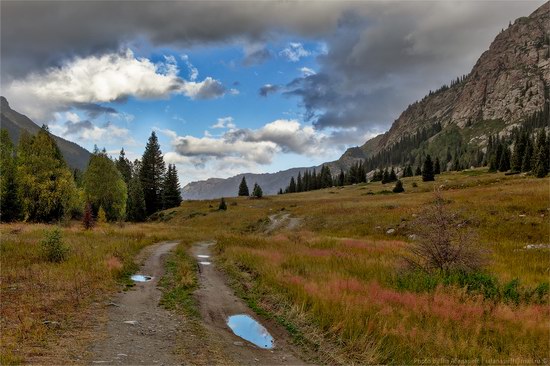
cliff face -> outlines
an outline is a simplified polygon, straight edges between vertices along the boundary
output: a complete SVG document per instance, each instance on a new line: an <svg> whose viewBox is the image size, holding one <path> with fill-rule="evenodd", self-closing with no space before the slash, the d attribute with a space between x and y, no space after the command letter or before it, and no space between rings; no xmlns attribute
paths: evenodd
<svg viewBox="0 0 550 366"><path fill-rule="evenodd" d="M501 120L507 125L515 123L543 108L545 98L548 99L547 91L550 84L549 34L550 14L550 3L546 3L528 17L519 18L510 26L498 35L487 50L481 56L465 79L448 88L427 96L422 100L409 106L393 124L389 131L378 137L369 141L361 147L366 157L394 144L406 134L412 134L424 127L439 121L443 127L453 124L464 130L469 123L480 123L491 120Z"/></svg>

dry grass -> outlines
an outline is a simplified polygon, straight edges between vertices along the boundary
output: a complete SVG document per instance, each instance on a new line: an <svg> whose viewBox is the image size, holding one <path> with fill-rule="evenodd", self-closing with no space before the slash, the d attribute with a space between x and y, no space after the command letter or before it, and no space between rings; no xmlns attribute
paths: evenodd
<svg viewBox="0 0 550 366"><path fill-rule="evenodd" d="M548 304L491 302L456 286L440 286L432 291L414 293L396 289L394 282L401 265L401 258L411 245L412 223L427 202L431 202L434 183L425 183L415 177L403 179L405 194L385 194L392 186L375 183L253 200L239 198L227 199L228 211L217 211L218 200L187 202L163 215L165 222L138 225L106 226L85 233L78 224L63 229L63 237L72 249L69 260L60 264L47 263L39 256L39 243L48 227L43 225L2 225L1 272L2 306L2 363L21 360L40 359L40 353L53 352L51 338L60 338L78 329L78 324L69 322L73 316L117 289L125 273L132 270L134 257L144 246L162 239L179 238L183 248L198 240L217 239L218 260L234 281L235 288L254 310L277 319L294 335L295 339L311 349L326 363L412 363L427 359L444 361L489 359L531 361L547 356L550 351L548 326L550 317ZM503 282L518 278L523 286L533 287L549 279L549 249L525 250L527 244L547 244L549 240L549 180L489 173L478 170L472 172L442 174L434 184L442 189L449 206L470 218L478 236L480 247L490 249L491 257L487 271ZM268 216L283 211L303 220L297 230L279 230L266 236ZM173 276L180 288L192 288L194 280L185 255L174 255ZM44 320L60 321L60 330L44 324Z"/></svg>

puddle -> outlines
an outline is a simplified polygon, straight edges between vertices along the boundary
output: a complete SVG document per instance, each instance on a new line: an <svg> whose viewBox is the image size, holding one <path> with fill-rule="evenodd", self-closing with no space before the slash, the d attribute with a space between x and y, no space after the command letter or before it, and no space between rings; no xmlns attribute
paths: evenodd
<svg viewBox="0 0 550 366"><path fill-rule="evenodd" d="M197 255L198 258L210 258L210 256L208 255Z"/></svg>
<svg viewBox="0 0 550 366"><path fill-rule="evenodd" d="M152 280L153 277L144 275L137 274L131 276L131 280L135 281L136 282L147 282L151 280Z"/></svg>
<svg viewBox="0 0 550 366"><path fill-rule="evenodd" d="M210 265L211 263L212 262L204 261L200 261L199 263L203 265Z"/></svg>
<svg viewBox="0 0 550 366"><path fill-rule="evenodd" d="M273 338L265 328L255 320L247 315L242 314L238 315L234 315L227 318L227 324L234 334L250 342L263 349L272 349L274 346L274 342Z"/></svg>

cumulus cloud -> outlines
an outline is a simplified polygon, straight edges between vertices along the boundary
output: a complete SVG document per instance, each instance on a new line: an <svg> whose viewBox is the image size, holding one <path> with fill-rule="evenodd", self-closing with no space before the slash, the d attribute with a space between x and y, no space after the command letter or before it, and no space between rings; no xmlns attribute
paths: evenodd
<svg viewBox="0 0 550 366"><path fill-rule="evenodd" d="M266 84L259 88L259 95L265 97L269 96L268 95L276 92L279 91L280 87L277 85L270 84Z"/></svg>
<svg viewBox="0 0 550 366"><path fill-rule="evenodd" d="M210 128L217 129L232 129L236 128L233 117L227 116L229 117L226 117L218 118L216 124L215 124Z"/></svg>
<svg viewBox="0 0 550 366"><path fill-rule="evenodd" d="M22 79L12 81L5 90L7 98L37 121L46 119L55 111L73 108L81 108L94 117L101 113L117 113L113 108L102 106L98 103L121 101L131 96L143 99L152 99L165 98L172 94L183 94L192 99L209 99L222 96L226 91L225 87L217 80L207 76L203 81L188 81L179 77L176 60L172 57L166 57L164 62L154 63L146 58L136 58L130 49L123 52L83 58L75 58L56 68L51 68L42 73L33 73Z"/></svg>
<svg viewBox="0 0 550 366"><path fill-rule="evenodd" d="M191 163L198 167L205 167L208 162L215 161L229 161L234 165L240 164L248 166L252 162L259 165L266 165L271 163L275 155L279 153L292 153L313 156L323 155L332 151L330 139L324 134L317 132L310 126L304 126L295 120L276 120L265 125L258 129L242 129L232 128L219 137L214 137L207 133L204 137L184 136L179 136L172 130L159 130L170 138L174 153L178 154L180 162ZM214 128L226 128L233 125L233 118L227 117L219 120ZM170 158L175 161L178 157L172 154Z"/></svg>
<svg viewBox="0 0 550 366"><path fill-rule="evenodd" d="M304 48L302 44L298 42L292 42L287 45L287 47L281 51L280 51L279 55L285 57L288 61L295 62L299 61L301 58L306 57L312 55L312 53Z"/></svg>

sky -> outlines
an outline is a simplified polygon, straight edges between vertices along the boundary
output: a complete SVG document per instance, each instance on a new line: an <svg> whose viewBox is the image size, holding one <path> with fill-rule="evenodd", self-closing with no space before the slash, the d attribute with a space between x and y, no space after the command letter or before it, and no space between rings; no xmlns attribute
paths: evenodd
<svg viewBox="0 0 550 366"><path fill-rule="evenodd" d="M182 185L212 177L223 178L246 172L273 172L299 166L311 166L337 159L348 147L361 145L368 139L386 131L408 105L460 75L467 74L500 30L519 17L528 15L545 2L539 0L505 1L335 1L51 1L3 0L0 5L0 89L12 108L28 116L38 124L47 124L53 133L91 150L96 145L116 157L122 147L130 159L140 158L148 138L154 130L159 138L166 163L176 164Z"/></svg>

